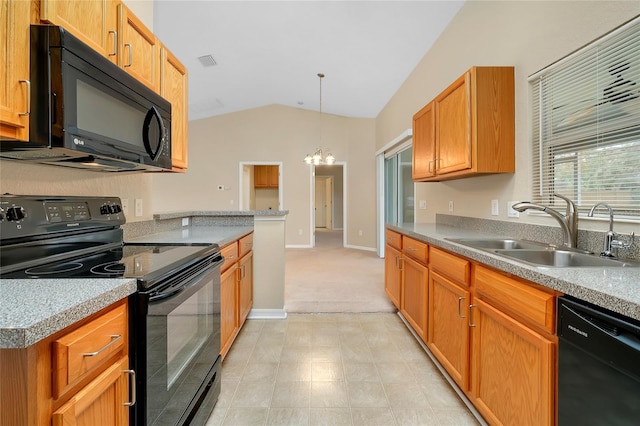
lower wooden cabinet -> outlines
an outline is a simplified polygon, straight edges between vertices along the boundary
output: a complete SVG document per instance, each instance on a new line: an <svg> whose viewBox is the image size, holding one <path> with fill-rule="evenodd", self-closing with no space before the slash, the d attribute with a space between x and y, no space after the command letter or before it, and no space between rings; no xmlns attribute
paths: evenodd
<svg viewBox="0 0 640 426"><path fill-rule="evenodd" d="M124 299L81 321L24 349L0 349L0 425L22 426L33 425L43 426L84 425L127 425L129 421L129 406L136 402L131 383L135 373L129 369L128 346L128 317L127 300Z"/></svg>
<svg viewBox="0 0 640 426"><path fill-rule="evenodd" d="M59 426L70 425L81 426L110 425L126 425L129 421L129 404L133 401L129 401L128 358L125 356L112 365L93 381L76 394L66 403L52 414L52 426Z"/></svg>
<svg viewBox="0 0 640 426"><path fill-rule="evenodd" d="M555 341L534 331L481 300L475 300L472 309L472 339L473 343L471 362L471 400L483 417L492 425L553 425L555 421L555 357L557 345Z"/></svg>
<svg viewBox="0 0 640 426"><path fill-rule="evenodd" d="M429 272L427 267L405 255L403 262L403 269L401 299L401 306L400 310L406 319L411 325L425 343L427 339L427 312L428 290L428 280Z"/></svg>
<svg viewBox="0 0 640 426"><path fill-rule="evenodd" d="M253 305L253 232L228 244L221 249L222 254L226 259L222 266L221 283L221 354L224 359L246 319Z"/></svg>
<svg viewBox="0 0 640 426"><path fill-rule="evenodd" d="M468 310L470 298L470 292L434 271L431 271L429 281L429 324L427 346L445 368L461 389L465 390L469 389L469 354L470 332L468 322Z"/></svg>
<svg viewBox="0 0 640 426"><path fill-rule="evenodd" d="M556 292L484 266L436 247L430 247L427 251L409 237L401 236L399 243L403 253L387 244L385 260L385 291L400 310L407 322L425 342L429 349L490 425L556 425L557 338L554 334ZM425 264L421 254L428 252L428 269Z"/></svg>
<svg viewBox="0 0 640 426"><path fill-rule="evenodd" d="M226 355L239 329L239 325L236 310L237 290L236 280L237 264L234 264L221 274L221 355Z"/></svg>
<svg viewBox="0 0 640 426"><path fill-rule="evenodd" d="M399 251L387 244L385 247L385 291L388 296L396 308L400 309L401 303L401 297L402 263L402 256Z"/></svg>

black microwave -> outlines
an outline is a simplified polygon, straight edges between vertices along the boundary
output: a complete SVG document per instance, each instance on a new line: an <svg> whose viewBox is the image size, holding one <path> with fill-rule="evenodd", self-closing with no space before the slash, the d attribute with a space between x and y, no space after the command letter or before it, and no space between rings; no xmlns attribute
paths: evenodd
<svg viewBox="0 0 640 426"><path fill-rule="evenodd" d="M61 27L48 25L31 25L30 55L31 109L28 141L1 141L0 146L0 157L84 169L117 172L171 170L171 104L166 100Z"/></svg>

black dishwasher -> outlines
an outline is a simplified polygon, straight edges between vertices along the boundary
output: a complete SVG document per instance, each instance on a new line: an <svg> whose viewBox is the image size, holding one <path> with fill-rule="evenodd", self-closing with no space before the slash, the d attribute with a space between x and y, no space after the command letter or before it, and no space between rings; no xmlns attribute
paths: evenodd
<svg viewBox="0 0 640 426"><path fill-rule="evenodd" d="M557 330L559 339L558 380L558 425L638 425L640 421L640 322L569 296L563 296L558 299L558 325Z"/></svg>

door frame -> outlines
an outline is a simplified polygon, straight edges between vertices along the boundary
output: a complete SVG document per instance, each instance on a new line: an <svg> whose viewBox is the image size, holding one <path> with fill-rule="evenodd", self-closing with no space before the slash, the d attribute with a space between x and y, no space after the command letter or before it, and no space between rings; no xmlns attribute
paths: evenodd
<svg viewBox="0 0 640 426"><path fill-rule="evenodd" d="M239 195L238 209L241 211L245 210L249 210L249 206L244 206L244 197L246 192L251 190L250 186L251 182L246 182L244 171L245 166L268 165L277 165L279 173L278 192L278 202L279 206L277 210L281 211L285 210L284 206L283 185L283 162L263 161L239 161L239 183L238 187Z"/></svg>
<svg viewBox="0 0 640 426"><path fill-rule="evenodd" d="M315 165L311 165L309 168L310 196L309 201L310 209L309 207L310 215L309 219L310 221L310 246L311 248L315 247ZM348 222L347 209L347 164L345 161L337 161L333 164L337 166L342 166L343 188L343 243L343 247L347 247Z"/></svg>

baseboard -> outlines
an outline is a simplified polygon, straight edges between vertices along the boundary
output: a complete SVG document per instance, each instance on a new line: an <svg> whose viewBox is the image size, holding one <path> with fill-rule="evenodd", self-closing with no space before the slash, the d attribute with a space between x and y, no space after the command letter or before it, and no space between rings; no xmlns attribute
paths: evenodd
<svg viewBox="0 0 640 426"><path fill-rule="evenodd" d="M343 247L347 248L360 250L365 251L371 251L375 252L378 250L375 248L361 246L351 245L346 245Z"/></svg>
<svg viewBox="0 0 640 426"><path fill-rule="evenodd" d="M291 248L314 248L310 245L287 245L284 247L288 249Z"/></svg>
<svg viewBox="0 0 640 426"><path fill-rule="evenodd" d="M248 319L287 319L287 312L283 309L251 309L248 315Z"/></svg>

